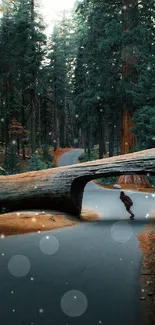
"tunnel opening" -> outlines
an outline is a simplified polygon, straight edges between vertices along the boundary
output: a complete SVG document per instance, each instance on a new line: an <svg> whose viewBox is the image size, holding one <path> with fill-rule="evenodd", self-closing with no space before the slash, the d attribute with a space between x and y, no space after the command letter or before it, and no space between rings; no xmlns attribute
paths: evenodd
<svg viewBox="0 0 155 325"><path fill-rule="evenodd" d="M106 173L108 174L103 173L96 175L82 176L77 178L73 180L71 187L71 195L76 205L78 206L79 214L79 216L83 207L84 196L85 188L87 191L87 186L90 191L88 184L92 182L93 183L97 185L98 185L98 189L105 189L103 190L110 189L114 191L112 192L118 193L118 203L119 201L120 191L131 191L131 190L136 193L141 193L145 192L145 191L144 187L143 190L139 189L139 184L134 184L135 177L139 177L140 181L141 179L142 172L124 172L126 173L118 172L115 172L111 173ZM123 186L116 186L114 185L119 185L117 182L118 176L124 176L128 175L129 177L133 182L133 184L129 183L130 184L127 183ZM149 195L150 195L155 192L155 186L153 189L152 186L148 184L146 190L151 189ZM154 181L155 179L155 173L150 171L149 176L150 178L151 176ZM96 206L92 206L92 201L91 204L87 206L87 208L89 207L95 211ZM153 204L154 211L155 213L155 201ZM144 172L143 175L147 175L148 176L148 172ZM111 205L109 205L109 212L111 208ZM94 189L93 187L92 192L93 194ZM146 197L144 194L144 198ZM146 217L147 219L147 215L146 213ZM132 184L132 189L131 187ZM127 193L128 196L128 192Z"/></svg>
<svg viewBox="0 0 155 325"><path fill-rule="evenodd" d="M44 211L51 210L63 212L68 211L68 213L74 214L75 210L75 207L71 200L64 195L56 196L52 195L48 195L44 196L45 195L41 195L38 197L32 197L24 198L19 201L17 200L5 199L0 202L0 214L3 214L11 212L23 211L32 210L30 211L36 210L40 210ZM76 210L76 214L78 215L78 213Z"/></svg>
<svg viewBox="0 0 155 325"><path fill-rule="evenodd" d="M101 186L103 186L109 188L117 188L122 187L128 189L133 188L137 189L138 188L150 188L155 186L155 176L153 176L147 173L147 175L144 175L132 172L133 173L121 173L118 178L118 176L106 176L96 179L96 183Z"/></svg>

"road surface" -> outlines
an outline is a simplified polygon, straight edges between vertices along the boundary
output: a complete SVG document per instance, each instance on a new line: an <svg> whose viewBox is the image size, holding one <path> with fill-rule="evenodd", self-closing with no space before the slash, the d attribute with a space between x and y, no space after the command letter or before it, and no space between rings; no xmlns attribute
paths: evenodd
<svg viewBox="0 0 155 325"><path fill-rule="evenodd" d="M108 325L143 325L143 316L141 306L139 277L142 258L142 254L138 246L137 234L144 225L152 220L144 214L152 212L155 198L150 195L146 199L146 194L137 194L131 193L135 201L135 208L138 220L132 221L127 219L127 213L118 200L118 191L103 190L90 182L85 188L83 204L84 207L96 207L101 214L101 220L94 222L52 231L0 238L0 325L19 325L23 324L30 325L93 325L97 324ZM64 154L60 159L59 164L67 164L75 162L79 154L78 150Z"/></svg>
<svg viewBox="0 0 155 325"><path fill-rule="evenodd" d="M120 190L110 190L102 188L93 182L88 182L85 188L83 200L83 207L86 208L95 210L100 214L101 219L112 220L112 219L117 220L121 219L126 220L128 219L129 215L119 198ZM141 193L140 192L126 191L126 192L131 198L133 200L134 206L133 210L135 214L138 221L142 220L143 222L145 219L149 220L154 210L155 213L155 194ZM77 161L79 156L83 151L83 149L76 149L62 155L59 159L59 166L75 164Z"/></svg>

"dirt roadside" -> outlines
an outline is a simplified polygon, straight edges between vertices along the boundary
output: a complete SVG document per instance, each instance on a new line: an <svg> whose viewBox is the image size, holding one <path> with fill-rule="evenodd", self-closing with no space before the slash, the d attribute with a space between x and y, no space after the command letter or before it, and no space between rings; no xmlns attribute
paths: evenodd
<svg viewBox="0 0 155 325"><path fill-rule="evenodd" d="M7 214L0 215L0 238L4 239L4 235L5 236L22 234L34 232L39 232L48 230L52 230L63 227L74 226L83 222L88 222L93 221L99 219L98 215L95 211L83 210L79 219L73 216L66 213L62 213L58 211L50 211L52 210L46 211L35 210L33 211L22 211L10 213L5 213Z"/></svg>
<svg viewBox="0 0 155 325"><path fill-rule="evenodd" d="M155 226L153 225L149 225L138 236L140 248L142 249L144 256L142 264L141 272L141 276L140 280L141 284L141 298L144 309L146 316L146 324L149 325L155 325Z"/></svg>

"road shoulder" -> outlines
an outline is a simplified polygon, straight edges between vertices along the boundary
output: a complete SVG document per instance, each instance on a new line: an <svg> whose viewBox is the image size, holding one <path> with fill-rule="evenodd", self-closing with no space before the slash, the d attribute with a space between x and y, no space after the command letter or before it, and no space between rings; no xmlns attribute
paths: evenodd
<svg viewBox="0 0 155 325"><path fill-rule="evenodd" d="M33 210L31 211L22 211L7 213L0 215L0 237L2 240L4 236L16 235L35 232L39 232L43 231L52 230L65 227L74 226L83 222L89 222L100 219L97 213L92 211L86 210L82 210L81 215L79 219L71 215L66 213L62 213L58 211L47 210L43 211L39 210Z"/></svg>
<svg viewBox="0 0 155 325"><path fill-rule="evenodd" d="M155 323L155 226L151 225L153 226L147 226L144 231L139 234L138 237L140 244L140 248L142 249L144 256L142 264L141 273L141 280L140 278L141 286L141 297L142 303L146 316L146 325L154 325Z"/></svg>

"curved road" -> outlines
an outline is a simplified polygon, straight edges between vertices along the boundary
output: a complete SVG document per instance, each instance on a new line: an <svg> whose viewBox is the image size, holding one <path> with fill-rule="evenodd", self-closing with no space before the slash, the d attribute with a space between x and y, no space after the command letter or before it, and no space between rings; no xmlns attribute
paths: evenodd
<svg viewBox="0 0 155 325"><path fill-rule="evenodd" d="M137 234L146 223L151 222L149 215L155 206L155 198L149 195L131 192L132 197L135 202L135 212L138 220L130 221L126 212L119 201L119 191L104 190L91 182L85 187L83 206L97 209L101 215L101 220L90 223L84 223L76 226L52 231L0 238L0 324L15 325L25 324L30 325L93 325L97 324L108 325L143 325L143 317L141 308L139 276L141 266L142 254L138 246ZM62 165L75 163L80 151L78 149L63 155L58 162Z"/></svg>
<svg viewBox="0 0 155 325"><path fill-rule="evenodd" d="M113 190L104 189L97 185L93 182L88 182L85 188L83 200L83 207L91 210L95 210L100 214L101 219L112 220L128 219L129 215L126 210L119 198L120 191L115 189ZM126 191L133 201L134 205L134 212L136 216L136 220L140 221L149 220L152 213L155 212L155 194L150 194L143 192L144 193L130 191ZM59 166L75 164L77 161L79 156L83 151L83 149L76 149L66 153L59 158Z"/></svg>

